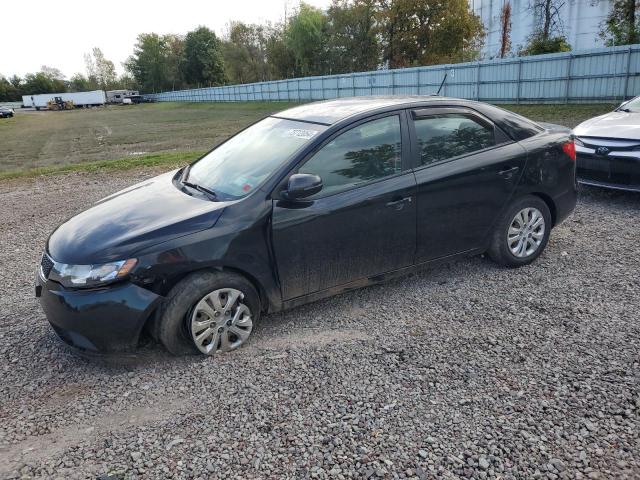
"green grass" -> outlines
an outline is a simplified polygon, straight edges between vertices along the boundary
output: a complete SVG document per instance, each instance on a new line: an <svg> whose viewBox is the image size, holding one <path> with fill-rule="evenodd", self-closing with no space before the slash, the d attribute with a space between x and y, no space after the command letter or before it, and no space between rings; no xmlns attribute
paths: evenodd
<svg viewBox="0 0 640 480"><path fill-rule="evenodd" d="M267 115L286 108L292 104L273 102L244 102L240 103L163 103L128 106L115 106L59 112L39 111L28 112L17 110L13 119L0 119L0 172L30 170L66 165L118 159L135 156L208 150L239 130Z"/></svg>
<svg viewBox="0 0 640 480"><path fill-rule="evenodd" d="M499 105L498 106L518 113L535 121L553 123L573 128L587 119L609 112L615 109L618 105L608 104L581 104L559 105L548 104L544 105L515 105Z"/></svg>
<svg viewBox="0 0 640 480"><path fill-rule="evenodd" d="M263 117L294 105L283 102L187 103L168 102L133 106L116 106L60 112L30 112L18 111L13 119L0 119L0 180L49 174L110 169L115 170L139 167L171 166L191 161L239 130ZM534 120L560 124L573 128L584 120L612 110L614 106L609 104L581 104L577 105L501 105L501 107L515 111Z"/></svg>
<svg viewBox="0 0 640 480"><path fill-rule="evenodd" d="M171 167L184 165L196 159L206 152L194 152L162 153L134 157L130 157L112 160L106 160L71 164L40 167L24 170L19 170L0 172L0 181L17 178L27 178L36 176L78 172L91 172L111 170L124 170L145 167L158 167L162 166Z"/></svg>

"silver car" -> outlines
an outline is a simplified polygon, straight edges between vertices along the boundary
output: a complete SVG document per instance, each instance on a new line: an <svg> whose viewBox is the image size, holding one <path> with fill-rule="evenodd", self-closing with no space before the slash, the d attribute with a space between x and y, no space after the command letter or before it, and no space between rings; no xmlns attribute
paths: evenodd
<svg viewBox="0 0 640 480"><path fill-rule="evenodd" d="M588 120L577 126L574 130L577 155L577 173L578 181L584 184L621 190L640 191L640 97L636 97L623 103L614 111Z"/></svg>
<svg viewBox="0 0 640 480"><path fill-rule="evenodd" d="M0 118L10 118L14 116L14 111L13 109L8 107L0 106Z"/></svg>

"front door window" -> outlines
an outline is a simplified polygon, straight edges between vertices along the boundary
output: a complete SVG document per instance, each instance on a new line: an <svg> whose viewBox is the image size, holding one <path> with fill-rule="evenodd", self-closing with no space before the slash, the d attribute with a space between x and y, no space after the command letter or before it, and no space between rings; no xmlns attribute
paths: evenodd
<svg viewBox="0 0 640 480"><path fill-rule="evenodd" d="M308 161L299 169L299 173L306 173L318 175L323 179L323 189L315 196L322 197L342 191L401 172L401 133L399 116L393 115L361 124L336 137L323 147Z"/></svg>

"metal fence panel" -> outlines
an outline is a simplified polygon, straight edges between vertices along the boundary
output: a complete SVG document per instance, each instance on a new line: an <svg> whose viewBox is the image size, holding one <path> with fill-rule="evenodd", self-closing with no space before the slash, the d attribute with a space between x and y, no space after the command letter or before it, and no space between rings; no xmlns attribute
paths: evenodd
<svg viewBox="0 0 640 480"><path fill-rule="evenodd" d="M640 94L640 44L581 51L445 65L300 78L240 85L213 87L149 94L145 96L156 101L194 102L255 101L304 101L368 95L425 95L435 93L442 83L441 95L501 103L567 103L619 101Z"/></svg>

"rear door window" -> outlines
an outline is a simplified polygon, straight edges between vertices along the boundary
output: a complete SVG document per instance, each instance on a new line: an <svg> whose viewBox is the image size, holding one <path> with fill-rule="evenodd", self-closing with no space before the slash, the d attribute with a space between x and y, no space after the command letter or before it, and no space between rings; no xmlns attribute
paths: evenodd
<svg viewBox="0 0 640 480"><path fill-rule="evenodd" d="M468 154L496 145L494 130L492 126L483 122L470 115L462 113L448 113L446 114L435 114L415 119L414 122L420 158L420 166L428 165L455 157Z"/></svg>

